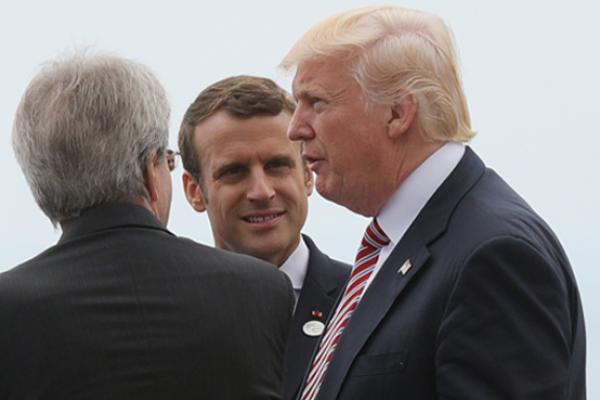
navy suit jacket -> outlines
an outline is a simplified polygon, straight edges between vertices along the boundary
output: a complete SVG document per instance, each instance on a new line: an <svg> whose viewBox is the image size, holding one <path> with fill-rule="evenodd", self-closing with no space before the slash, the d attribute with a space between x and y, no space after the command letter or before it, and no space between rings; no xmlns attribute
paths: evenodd
<svg viewBox="0 0 600 400"><path fill-rule="evenodd" d="M19 266L0 275L0 399L14 400L55 399L117 400L214 399L244 400L249 399L280 399L283 354L293 306L293 293L288 278L268 263L249 257L213 249L173 235L146 209L132 204L108 204L88 210L66 227L58 244Z"/></svg>
<svg viewBox="0 0 600 400"><path fill-rule="evenodd" d="M388 399L519 400L523 399L556 400L585 400L585 336L582 309L574 276L566 256L556 237L542 219L495 173L486 167L469 147L461 161L424 207L384 264L366 292L342 336L319 393L319 400L346 399ZM400 269L408 259L412 267L403 273Z"/></svg>
<svg viewBox="0 0 600 400"><path fill-rule="evenodd" d="M295 398L309 363L312 354L319 337L309 336L303 332L303 327L306 322L313 320L321 320L324 324L341 290L345 287L345 283L350 274L351 266L332 259L320 251L308 236L302 235L310 253L307 272L294 314L285 354L284 369L284 399L290 400ZM320 311L324 315L320 318L312 317L312 311Z"/></svg>

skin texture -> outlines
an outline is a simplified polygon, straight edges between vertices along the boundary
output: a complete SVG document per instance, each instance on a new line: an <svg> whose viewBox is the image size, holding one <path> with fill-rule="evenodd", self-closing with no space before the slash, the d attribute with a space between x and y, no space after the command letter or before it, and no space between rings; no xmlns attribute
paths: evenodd
<svg viewBox="0 0 600 400"><path fill-rule="evenodd" d="M182 178L187 199L196 211L208 213L216 246L220 248L251 255L280 266L296 248L300 239L300 231L307 216L307 196L312 192L312 173L302 161L299 146L288 139L286 133L291 115L285 111L276 116L256 116L244 119L232 116L225 111L220 111L201 122L195 129L193 141L196 153L199 157L203 179L202 186L187 171Z"/></svg>
<svg viewBox="0 0 600 400"><path fill-rule="evenodd" d="M293 91L298 103L288 131L290 139L303 141L303 154L310 168L317 174L316 189L324 197L365 216L376 216L389 197L411 172L443 143L426 141L420 134L415 117L418 107L414 98L408 93L398 104L390 105L368 102L360 87L347 69L348 61L331 58L319 58L302 62L299 66L293 84Z"/></svg>
<svg viewBox="0 0 600 400"><path fill-rule="evenodd" d="M146 187L150 196L150 200L144 199L142 205L146 207L166 226L168 222L172 197L172 182L169 168L167 158L163 157L162 161L157 163L157 157L155 156L148 161L144 175Z"/></svg>

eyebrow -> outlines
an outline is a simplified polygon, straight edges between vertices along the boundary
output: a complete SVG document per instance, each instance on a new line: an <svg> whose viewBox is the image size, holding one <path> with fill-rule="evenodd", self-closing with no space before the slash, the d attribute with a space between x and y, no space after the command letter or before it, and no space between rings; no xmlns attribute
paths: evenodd
<svg viewBox="0 0 600 400"><path fill-rule="evenodd" d="M343 96L343 94L347 91L345 87L342 87L338 90L334 92L330 92L321 86L317 85L313 85L299 91L296 91L292 88L293 97L297 100L301 98L325 97L327 101L328 100L336 100Z"/></svg>
<svg viewBox="0 0 600 400"><path fill-rule="evenodd" d="M294 158L288 155L282 155L276 155L268 159L267 162L272 162L276 161L281 162L285 162L289 164L291 166L295 166L296 162L295 162Z"/></svg>
<svg viewBox="0 0 600 400"><path fill-rule="evenodd" d="M243 162L237 161L233 161L225 164L216 169L212 175L214 179L218 178L225 172L232 169L239 168L246 169L248 164ZM285 154L277 154L267 159L266 160L265 164L273 162L281 162L289 164L292 167L296 166L296 162L293 156Z"/></svg>
<svg viewBox="0 0 600 400"><path fill-rule="evenodd" d="M294 98L296 101L300 99L300 98L304 98L311 97L310 93L309 95L309 90L305 90L297 91L293 89L292 90L292 94Z"/></svg>
<svg viewBox="0 0 600 400"><path fill-rule="evenodd" d="M225 172L232 169L237 168L246 168L246 164L237 161L235 162L226 163L215 170L213 174L213 178L215 179L219 177Z"/></svg>
<svg viewBox="0 0 600 400"><path fill-rule="evenodd" d="M313 93L316 91L324 92L327 96L329 94L326 89L322 87L322 86L311 81L309 81L305 89L299 90L301 91L296 90L296 85L294 81L292 84L292 92L293 96L297 99L300 97L313 97Z"/></svg>

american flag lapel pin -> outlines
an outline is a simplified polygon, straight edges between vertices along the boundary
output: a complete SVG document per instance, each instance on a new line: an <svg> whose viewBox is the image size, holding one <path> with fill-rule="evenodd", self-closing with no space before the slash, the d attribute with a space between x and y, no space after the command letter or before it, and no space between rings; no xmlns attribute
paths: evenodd
<svg viewBox="0 0 600 400"><path fill-rule="evenodd" d="M401 275L406 275L406 274L410 269L412 266L410 259L407 259L398 270L397 272L403 274Z"/></svg>

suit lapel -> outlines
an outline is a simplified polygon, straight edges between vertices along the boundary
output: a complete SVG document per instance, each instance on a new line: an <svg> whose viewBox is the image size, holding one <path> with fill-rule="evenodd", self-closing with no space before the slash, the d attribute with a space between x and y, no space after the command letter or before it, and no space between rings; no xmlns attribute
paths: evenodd
<svg viewBox="0 0 600 400"><path fill-rule="evenodd" d="M336 300L337 295L345 284L332 274L330 266L331 260L321 252L308 237L303 237L309 249L310 255L307 273L294 315L290 332L287 343L284 363L285 375L284 399L293 399L299 388L316 345L320 337L307 335L302 331L305 323L315 319L320 320L324 323ZM314 310L320 311L324 314L321 319L311 316Z"/></svg>
<svg viewBox="0 0 600 400"><path fill-rule="evenodd" d="M315 337L309 336L303 333L303 326L306 322L317 319L311 316L311 311L316 310L329 310L333 305L335 299L328 296L314 280L305 279L304 284L294 316L286 350L285 364L284 367L286 372L285 395L286 399L292 398L292 395L298 390L307 365L319 337Z"/></svg>
<svg viewBox="0 0 600 400"><path fill-rule="evenodd" d="M427 246L446 230L447 222L456 206L482 175L485 169L483 162L467 147L465 154L455 169L423 208L402 239L396 246L367 290L344 332L336 349L334 358L328 368L325 379L319 391L319 399L334 399L338 394L345 378L354 360L369 337L383 319L394 302L398 299L414 277L426 267L430 254ZM400 270L408 259L411 266L403 274Z"/></svg>

